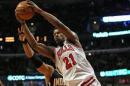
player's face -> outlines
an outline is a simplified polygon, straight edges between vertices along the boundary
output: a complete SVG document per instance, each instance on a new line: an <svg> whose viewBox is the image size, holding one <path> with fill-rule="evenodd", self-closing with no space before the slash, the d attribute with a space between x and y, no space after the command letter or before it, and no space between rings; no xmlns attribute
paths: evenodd
<svg viewBox="0 0 130 86"><path fill-rule="evenodd" d="M60 30L55 29L57 30L54 30L53 36L54 34L54 39L59 46L63 46L63 44L65 40L65 35L62 33L58 31Z"/></svg>

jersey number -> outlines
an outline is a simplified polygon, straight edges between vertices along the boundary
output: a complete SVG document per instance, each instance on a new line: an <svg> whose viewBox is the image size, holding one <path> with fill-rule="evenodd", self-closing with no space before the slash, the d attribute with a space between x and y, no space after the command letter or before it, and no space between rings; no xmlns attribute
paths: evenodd
<svg viewBox="0 0 130 86"><path fill-rule="evenodd" d="M64 57L63 61L64 61L66 65L66 69L68 69L72 67L72 66L76 64L76 62L72 54L69 54L69 57ZM69 61L69 59L70 59L70 60Z"/></svg>

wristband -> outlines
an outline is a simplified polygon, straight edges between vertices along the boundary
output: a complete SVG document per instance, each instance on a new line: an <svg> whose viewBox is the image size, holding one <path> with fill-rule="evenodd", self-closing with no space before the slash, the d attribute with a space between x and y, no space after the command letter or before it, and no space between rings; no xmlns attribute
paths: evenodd
<svg viewBox="0 0 130 86"><path fill-rule="evenodd" d="M18 40L23 44L27 44L29 42L25 39L24 41Z"/></svg>
<svg viewBox="0 0 130 86"><path fill-rule="evenodd" d="M39 57L38 56L37 57L35 53L31 58L28 59L33 63L33 65L37 68L38 68L43 65L43 63Z"/></svg>

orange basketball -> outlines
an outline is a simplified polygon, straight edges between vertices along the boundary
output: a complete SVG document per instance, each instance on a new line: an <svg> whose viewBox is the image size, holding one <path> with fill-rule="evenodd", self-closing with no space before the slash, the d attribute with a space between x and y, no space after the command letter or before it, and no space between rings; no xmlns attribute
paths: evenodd
<svg viewBox="0 0 130 86"><path fill-rule="evenodd" d="M32 8L28 5L26 1L21 1L17 6L15 12L16 12L16 16L20 19L24 20L28 20L32 18L34 13Z"/></svg>

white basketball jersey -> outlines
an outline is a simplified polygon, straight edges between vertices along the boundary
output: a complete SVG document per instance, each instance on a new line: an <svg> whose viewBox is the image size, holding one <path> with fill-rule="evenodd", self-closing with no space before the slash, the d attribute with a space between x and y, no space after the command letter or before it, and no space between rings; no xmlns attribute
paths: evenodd
<svg viewBox="0 0 130 86"><path fill-rule="evenodd" d="M59 70L63 76L64 81L67 82L73 81L77 81L77 83L81 83L79 82L89 76L93 76L95 77L94 71L90 64L86 58L85 54L83 50L83 49L73 45L70 43L65 42L63 46L64 47L58 47L55 49L56 61L56 66Z"/></svg>

